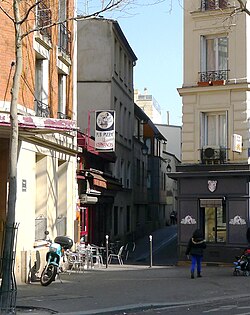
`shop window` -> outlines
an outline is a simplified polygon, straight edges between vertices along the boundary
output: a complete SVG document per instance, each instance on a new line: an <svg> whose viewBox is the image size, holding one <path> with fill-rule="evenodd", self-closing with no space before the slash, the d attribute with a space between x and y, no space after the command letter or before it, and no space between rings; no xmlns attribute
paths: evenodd
<svg viewBox="0 0 250 315"><path fill-rule="evenodd" d="M204 230L205 238L208 243L222 243L226 242L227 233L226 220L226 209L224 204L221 199L201 199L200 202L200 210L201 224Z"/></svg>

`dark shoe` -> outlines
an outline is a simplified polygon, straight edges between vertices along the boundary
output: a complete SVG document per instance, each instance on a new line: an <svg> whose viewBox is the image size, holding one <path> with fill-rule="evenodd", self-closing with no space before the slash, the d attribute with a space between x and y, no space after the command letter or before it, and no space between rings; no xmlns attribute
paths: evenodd
<svg viewBox="0 0 250 315"><path fill-rule="evenodd" d="M195 273L191 272L191 279L194 279L194 274Z"/></svg>
<svg viewBox="0 0 250 315"><path fill-rule="evenodd" d="M198 272L197 277L202 277L201 273L199 273Z"/></svg>

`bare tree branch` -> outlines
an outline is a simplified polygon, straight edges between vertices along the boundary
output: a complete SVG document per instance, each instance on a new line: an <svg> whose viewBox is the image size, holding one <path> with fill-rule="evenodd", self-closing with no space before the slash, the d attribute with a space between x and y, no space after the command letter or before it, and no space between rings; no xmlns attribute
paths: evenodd
<svg viewBox="0 0 250 315"><path fill-rule="evenodd" d="M43 0L39 0L37 1L32 5L29 7L26 13L23 18L19 21L18 22L20 25L26 21L27 21L28 17L30 13L33 9L34 8L40 4Z"/></svg>
<svg viewBox="0 0 250 315"><path fill-rule="evenodd" d="M240 10L241 12L245 12L246 14L250 15L250 12L247 8L247 1L237 0L240 5Z"/></svg>
<svg viewBox="0 0 250 315"><path fill-rule="evenodd" d="M0 6L0 10L1 10L14 24L15 20L5 9L2 8L4 7Z"/></svg>

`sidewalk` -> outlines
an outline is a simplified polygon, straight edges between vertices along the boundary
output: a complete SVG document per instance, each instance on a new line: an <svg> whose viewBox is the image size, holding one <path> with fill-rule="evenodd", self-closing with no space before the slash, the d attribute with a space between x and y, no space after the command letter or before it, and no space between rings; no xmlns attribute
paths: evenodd
<svg viewBox="0 0 250 315"><path fill-rule="evenodd" d="M145 285L148 286L152 282L157 284L157 279L161 278L171 271L172 276L180 271L167 265L173 265L177 258L175 241L176 239L176 226L170 226L152 233L153 263L152 269L149 266L149 235L137 241L135 250L128 261L123 265L113 264L99 268L97 267L91 270L84 271L84 273L74 273L61 275L63 283L57 280L47 287L42 287L39 282L28 285L24 285L18 286L17 305L17 314L20 315L29 313L45 315L48 314L92 314L111 314L114 310L141 307L146 303L136 303L141 300L139 296L145 291ZM150 292L150 296L145 297L145 302L153 303L155 299ZM157 261L162 261L158 266ZM185 275L189 271L184 271ZM162 262L171 262L163 264ZM153 293L155 290L152 286ZM165 254L167 253L169 258Z"/></svg>
<svg viewBox="0 0 250 315"><path fill-rule="evenodd" d="M147 309L150 305L155 307L175 305L213 301L220 299L229 299L236 297L250 296L250 284L249 277L240 276L235 278L232 274L233 268L227 267L203 267L203 278L190 279L190 270L189 266L154 266L150 268L144 265L113 265L108 268L97 268L93 270L82 273L76 273L62 276L63 284L58 280L47 287L42 287L38 282L30 285L19 286L18 290L17 307L17 314L21 315L29 313L34 314L84 315L89 314L121 314L129 310ZM20 306L26 306L22 310ZM34 305L37 309L33 309Z"/></svg>

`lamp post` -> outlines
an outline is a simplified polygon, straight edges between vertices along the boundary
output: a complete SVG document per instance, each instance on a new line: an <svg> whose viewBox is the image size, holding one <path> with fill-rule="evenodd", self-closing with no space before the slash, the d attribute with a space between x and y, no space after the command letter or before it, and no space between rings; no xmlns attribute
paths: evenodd
<svg viewBox="0 0 250 315"><path fill-rule="evenodd" d="M171 163L171 159L166 159L164 160L168 163L166 169L167 173L170 173L172 169L170 163Z"/></svg>
<svg viewBox="0 0 250 315"><path fill-rule="evenodd" d="M148 150L149 150L146 144L144 142L143 145L141 147L141 151L143 155L147 155L148 154Z"/></svg>
<svg viewBox="0 0 250 315"><path fill-rule="evenodd" d="M106 268L108 268L108 245L109 241L107 240L109 240L109 236L107 235L105 236L106 240Z"/></svg>

